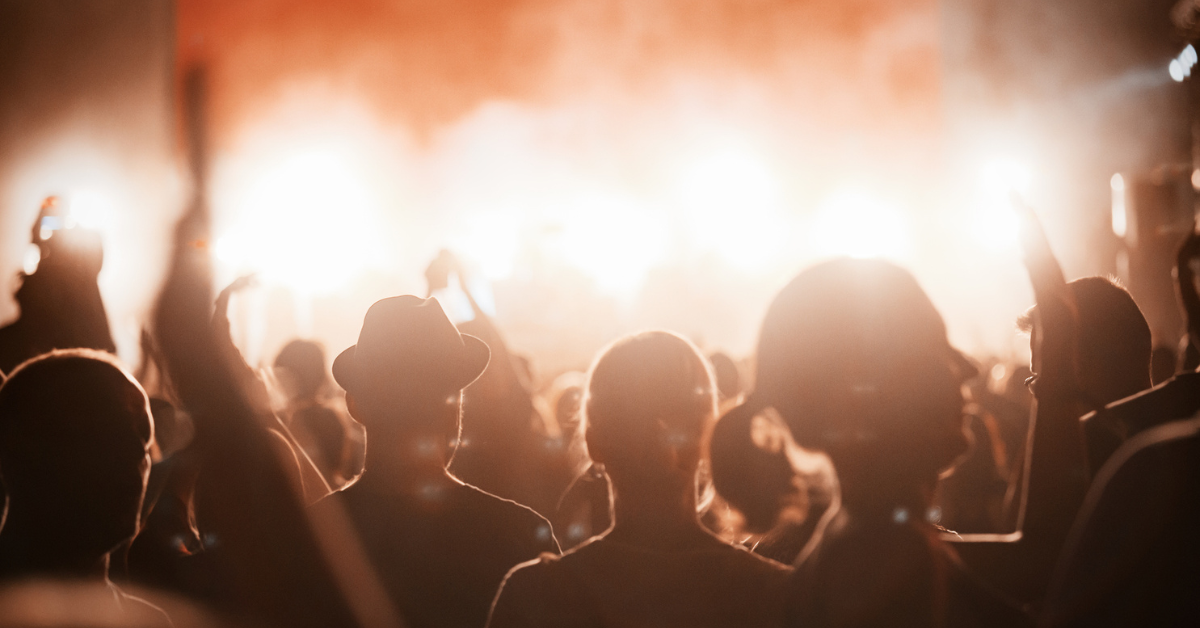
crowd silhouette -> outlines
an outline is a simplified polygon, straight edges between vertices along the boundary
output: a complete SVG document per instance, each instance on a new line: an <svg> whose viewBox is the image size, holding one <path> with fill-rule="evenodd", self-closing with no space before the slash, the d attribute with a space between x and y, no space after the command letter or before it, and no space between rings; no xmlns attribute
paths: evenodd
<svg viewBox="0 0 1200 628"><path fill-rule="evenodd" d="M445 250L427 267L428 293L384 298L366 310L357 342L329 363L321 343L292 339L263 369L248 365L232 340L227 312L231 296L254 282L244 277L216 293L212 278L208 211L199 196L179 220L166 279L142 338L142 363L133 368L118 361L96 280L104 256L96 233L70 224L55 198L44 203L32 233L42 259L15 291L21 317L0 331L0 463L6 507L0 534L0 626L601 626L1179 626L1200 624L1200 306L1193 263L1200 255L1195 229L1180 245L1175 276L1188 331L1180 346L1156 346L1138 304L1119 283L1101 276L1067 281L1032 210L1016 202L1034 303L1013 325L1030 336L1029 366L978 361L951 346L942 317L912 273L880 260L830 259L801 270L766 309L755 353L743 359L702 349L670 330L645 331L611 341L586 372L556 373L544 382L476 301L464 266ZM472 319L455 326L435 296L453 285L465 295ZM998 371L1007 379L989 386L984 377Z"/></svg>

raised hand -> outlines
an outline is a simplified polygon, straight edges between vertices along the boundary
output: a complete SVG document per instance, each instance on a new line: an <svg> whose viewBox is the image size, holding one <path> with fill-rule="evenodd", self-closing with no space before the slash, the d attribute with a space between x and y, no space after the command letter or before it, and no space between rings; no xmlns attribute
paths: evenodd
<svg viewBox="0 0 1200 628"><path fill-rule="evenodd" d="M1078 315L1076 305L1067 285L1060 265L1053 253L1043 227L1035 212L1021 197L1013 194L1013 205L1020 220L1022 245L1025 263L1034 291L1038 314L1034 332L1034 362L1031 366L1037 375L1039 398L1058 397L1066 401L1080 401L1082 396L1080 392L1077 355L1078 333Z"/></svg>

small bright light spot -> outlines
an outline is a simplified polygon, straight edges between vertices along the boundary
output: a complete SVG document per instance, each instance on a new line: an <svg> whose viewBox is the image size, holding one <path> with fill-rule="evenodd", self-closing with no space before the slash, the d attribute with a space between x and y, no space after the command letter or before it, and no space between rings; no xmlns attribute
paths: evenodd
<svg viewBox="0 0 1200 628"><path fill-rule="evenodd" d="M1182 82L1185 78L1183 66L1178 59L1172 59L1168 67L1171 78L1177 82Z"/></svg>
<svg viewBox="0 0 1200 628"><path fill-rule="evenodd" d="M895 207L864 192L851 190L834 193L818 207L810 234L810 244L818 254L828 256L843 255L862 258L877 257L898 257L906 254L910 246L907 225L901 212Z"/></svg>
<svg viewBox="0 0 1200 628"><path fill-rule="evenodd" d="M266 171L245 193L238 206L238 220L216 241L216 257L239 273L256 271L263 281L286 285L303 294L322 294L332 292L361 273L374 259L379 249L376 207L366 186L343 155L329 151L313 150L288 156Z"/></svg>
<svg viewBox="0 0 1200 628"><path fill-rule="evenodd" d="M1002 363L998 363L993 366L990 372L990 375L992 379L998 382L1003 381L1007 373L1007 367Z"/></svg>
<svg viewBox="0 0 1200 628"><path fill-rule="evenodd" d="M1200 191L1200 168L1193 171L1191 177L1191 181L1192 185L1195 190Z"/></svg>
<svg viewBox="0 0 1200 628"><path fill-rule="evenodd" d="M40 263L41 257L40 246L31 243L27 246L23 260L23 271L27 274L33 274L37 269Z"/></svg>
<svg viewBox="0 0 1200 628"><path fill-rule="evenodd" d="M1112 192L1111 209L1111 220L1113 233L1118 237L1123 238L1126 236L1128 227L1126 201L1126 191L1124 179L1121 174L1117 173L1112 176L1110 183Z"/></svg>

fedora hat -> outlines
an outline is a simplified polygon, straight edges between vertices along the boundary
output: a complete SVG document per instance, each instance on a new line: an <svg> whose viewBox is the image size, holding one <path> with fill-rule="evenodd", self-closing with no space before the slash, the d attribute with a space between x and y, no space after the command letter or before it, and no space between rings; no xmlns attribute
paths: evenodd
<svg viewBox="0 0 1200 628"><path fill-rule="evenodd" d="M462 389L478 378L484 371L490 359L490 349L481 339L460 332L448 318L437 300L406 295L383 299L372 305L366 313L358 342L338 355L332 366L333 375L338 384L348 392L379 387L389 390L421 388L436 392L449 392Z"/></svg>

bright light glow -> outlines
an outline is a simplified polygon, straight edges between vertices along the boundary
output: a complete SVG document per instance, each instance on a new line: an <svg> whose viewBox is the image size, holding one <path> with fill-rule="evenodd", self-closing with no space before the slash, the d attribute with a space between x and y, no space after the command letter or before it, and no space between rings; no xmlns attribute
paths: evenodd
<svg viewBox="0 0 1200 628"><path fill-rule="evenodd" d="M1172 59L1168 67L1169 73L1172 79L1177 82L1182 82L1185 78L1183 66L1178 59Z"/></svg>
<svg viewBox="0 0 1200 628"><path fill-rule="evenodd" d="M463 259L472 262L488 280L499 280L511 277L519 250L521 217L519 212L505 208L497 208L492 210L473 214L451 239L451 249Z"/></svg>
<svg viewBox="0 0 1200 628"><path fill-rule="evenodd" d="M1111 212L1112 230L1117 237L1123 238L1126 236L1128 224L1127 222L1126 189L1124 179L1121 174L1117 173L1111 177L1110 184L1112 193L1111 208Z"/></svg>
<svg viewBox="0 0 1200 628"><path fill-rule="evenodd" d="M1176 59L1172 60L1169 65L1169 72L1172 78L1177 82L1181 82L1187 77L1191 77L1192 68L1196 65L1198 58L1196 49L1189 43Z"/></svg>
<svg viewBox="0 0 1200 628"><path fill-rule="evenodd" d="M27 245L25 254L23 258L22 269L27 274L33 274L37 269L40 263L41 257L41 253L39 245L32 244Z"/></svg>
<svg viewBox="0 0 1200 628"><path fill-rule="evenodd" d="M595 280L598 288L608 293L628 298L634 296L642 284L648 271L666 258L666 245L669 241L667 228L660 214L640 206L630 199L621 197L596 195L578 200L574 206L563 207L561 228L548 235L549 248L568 264L583 272Z"/></svg>
<svg viewBox="0 0 1200 628"><path fill-rule="evenodd" d="M107 230L111 225L116 210L114 202L109 196L101 192L93 190L84 190L72 195L70 199L68 221L85 228L99 230Z"/></svg>
<svg viewBox="0 0 1200 628"><path fill-rule="evenodd" d="M305 295L329 294L356 277L372 262L379 247L379 228L376 208L368 189L344 155L328 150L308 150L289 155L264 172L250 187L237 204L236 221L215 243L215 256L238 273L256 272L263 281L287 286Z"/></svg>
<svg viewBox="0 0 1200 628"><path fill-rule="evenodd" d="M782 244L785 234L780 227L779 185L766 163L749 151L731 148L710 154L687 165L677 177L676 192L682 203L688 231L694 245L715 252L732 265L744 270L761 270Z"/></svg>
<svg viewBox="0 0 1200 628"><path fill-rule="evenodd" d="M1033 176L1031 168L1026 164L1018 160L1006 158L997 158L986 162L981 169L980 177L981 191L990 197L1002 199L1008 203L1012 192L1026 197L1030 192Z"/></svg>
<svg viewBox="0 0 1200 628"><path fill-rule="evenodd" d="M977 201L971 209L970 229L977 241L992 250L1010 249L1017 245L1019 234L1019 222L1012 206L1012 198L1014 194L1024 197L1029 195L1032 185L1032 170L1024 162L1007 158L995 158L984 163L979 173Z"/></svg>
<svg viewBox="0 0 1200 628"><path fill-rule="evenodd" d="M895 258L904 257L910 249L909 230L904 216L898 208L860 190L843 190L830 195L818 208L810 230L810 247L821 256L847 256L864 258L879 257Z"/></svg>

